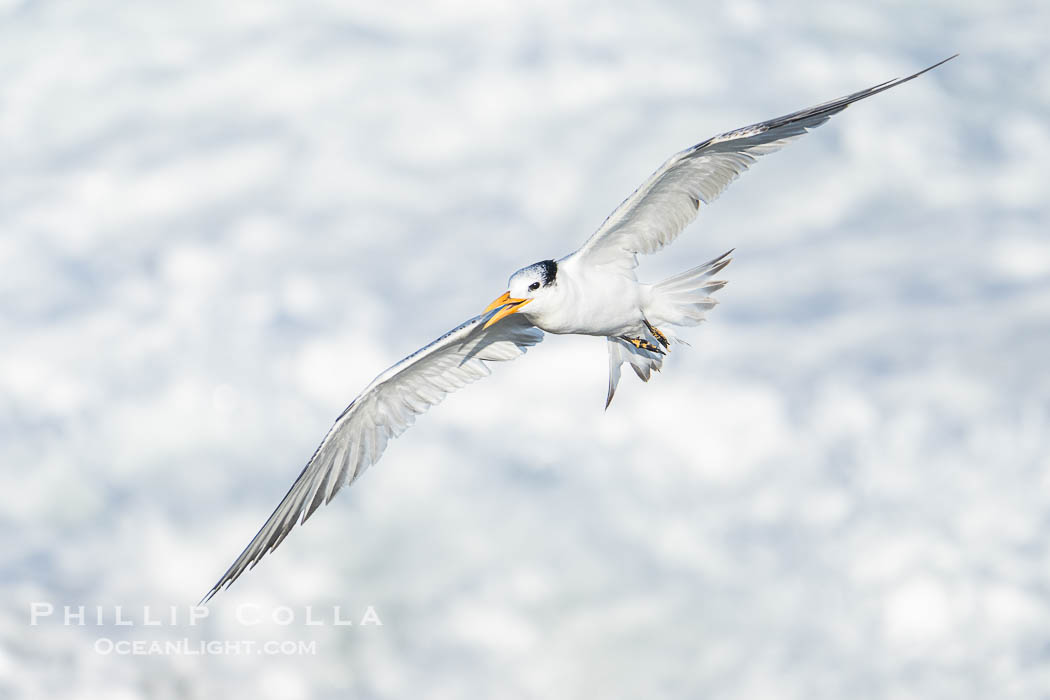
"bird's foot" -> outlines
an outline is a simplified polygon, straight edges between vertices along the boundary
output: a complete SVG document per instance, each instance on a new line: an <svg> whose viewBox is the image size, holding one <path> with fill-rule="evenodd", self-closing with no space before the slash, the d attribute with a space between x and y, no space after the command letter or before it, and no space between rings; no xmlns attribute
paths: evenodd
<svg viewBox="0 0 1050 700"><path fill-rule="evenodd" d="M666 354L662 348L643 339L637 338L633 338L625 336L620 337L631 344L636 348L660 354Z"/></svg>
<svg viewBox="0 0 1050 700"><path fill-rule="evenodd" d="M652 334L665 349L669 347L669 342L666 336L658 329L652 325L646 320L644 320L645 325Z"/></svg>

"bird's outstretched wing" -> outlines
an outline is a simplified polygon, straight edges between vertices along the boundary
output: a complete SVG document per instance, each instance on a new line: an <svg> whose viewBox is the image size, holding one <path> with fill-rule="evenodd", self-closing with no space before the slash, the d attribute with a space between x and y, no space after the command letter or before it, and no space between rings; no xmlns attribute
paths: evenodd
<svg viewBox="0 0 1050 700"><path fill-rule="evenodd" d="M381 456L389 440L399 435L413 423L416 416L443 400L446 395L490 373L487 362L513 360L543 339L543 332L519 316L511 316L487 328L482 327L492 313L486 313L468 321L399 362L378 376L340 415L286 495L250 543L203 599L203 604L278 546L299 521L305 522L321 504L329 502L338 491L351 483Z"/></svg>
<svg viewBox="0 0 1050 700"><path fill-rule="evenodd" d="M905 78L896 79L810 108L712 137L671 157L645 182L612 212L594 234L572 256L594 265L613 264L629 270L637 266L637 255L655 252L671 242L697 215L700 203L709 204L741 173L753 164L759 156L778 150L789 142L821 124L851 104L906 82L950 60L953 56Z"/></svg>

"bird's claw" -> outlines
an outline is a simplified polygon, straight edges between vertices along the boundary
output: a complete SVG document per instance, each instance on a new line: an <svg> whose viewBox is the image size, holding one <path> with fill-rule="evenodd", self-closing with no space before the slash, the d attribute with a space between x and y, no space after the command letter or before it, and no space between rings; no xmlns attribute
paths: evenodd
<svg viewBox="0 0 1050 700"><path fill-rule="evenodd" d="M622 339L630 343L636 348L660 354L666 354L664 350L659 346L651 343L643 339L621 336Z"/></svg>
<svg viewBox="0 0 1050 700"><path fill-rule="evenodd" d="M645 325L651 333L656 339L665 349L669 347L669 342L666 336L658 329L652 325L646 320L644 320Z"/></svg>

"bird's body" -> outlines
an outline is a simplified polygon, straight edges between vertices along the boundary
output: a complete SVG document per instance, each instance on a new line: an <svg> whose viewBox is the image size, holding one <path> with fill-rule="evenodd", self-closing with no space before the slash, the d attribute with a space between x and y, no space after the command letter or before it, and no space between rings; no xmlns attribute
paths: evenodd
<svg viewBox="0 0 1050 700"><path fill-rule="evenodd" d="M542 304L535 302L520 311L529 322L548 333L557 334L576 334L596 336L617 336L641 332L645 315L645 307L650 297L650 286L639 284L633 275L623 275L618 270L581 264L579 260L570 255L555 262L558 270L551 292Z"/></svg>
<svg viewBox="0 0 1050 700"><path fill-rule="evenodd" d="M542 340L543 332L606 337L610 372L606 408L613 399L623 364L628 364L644 382L658 369L676 337L671 327L697 325L717 302L710 296L726 284L714 278L730 261L728 253L655 284L640 283L636 277L637 255L655 252L671 242L696 216L702 204L710 204L731 181L761 156L777 150L855 102L912 79L941 64L944 60L924 71L803 110L712 137L671 157L616 209L578 250L557 260L544 260L516 271L508 281L508 290L480 314L382 372L341 414L279 505L251 542L204 598L208 600L281 543L297 522L302 522L378 460L390 439L401 434L421 414L449 393L491 372L487 363L514 359Z"/></svg>

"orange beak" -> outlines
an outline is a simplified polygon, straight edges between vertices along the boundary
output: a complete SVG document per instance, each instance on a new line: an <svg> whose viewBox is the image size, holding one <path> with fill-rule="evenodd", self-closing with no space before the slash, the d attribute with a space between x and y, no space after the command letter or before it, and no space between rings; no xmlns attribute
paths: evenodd
<svg viewBox="0 0 1050 700"><path fill-rule="evenodd" d="M490 318L482 328L487 328L507 316L513 314L532 301L532 299L519 299L511 298L509 291L505 293L488 305L481 314L484 314L501 307L499 311Z"/></svg>

